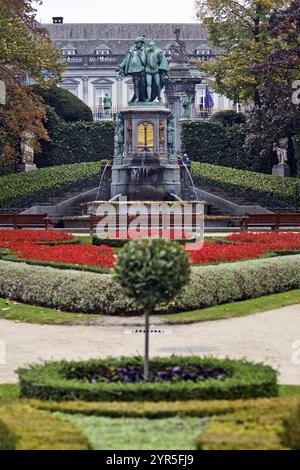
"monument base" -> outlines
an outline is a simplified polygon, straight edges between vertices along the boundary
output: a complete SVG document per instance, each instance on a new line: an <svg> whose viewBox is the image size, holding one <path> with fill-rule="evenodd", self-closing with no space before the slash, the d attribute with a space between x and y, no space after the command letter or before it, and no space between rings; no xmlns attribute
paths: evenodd
<svg viewBox="0 0 300 470"><path fill-rule="evenodd" d="M181 197L181 188L180 169L177 164L145 166L113 166L112 171L111 198L115 197L119 195L126 195L129 201L152 200L152 201L171 200Z"/></svg>
<svg viewBox="0 0 300 470"><path fill-rule="evenodd" d="M37 170L37 166L34 164L26 164L22 163L17 166L17 171L20 172L30 172L36 170Z"/></svg>
<svg viewBox="0 0 300 470"><path fill-rule="evenodd" d="M291 176L291 172L290 168L287 164L283 163L281 163L274 166L273 165L272 174L275 176L285 177L289 177Z"/></svg>
<svg viewBox="0 0 300 470"><path fill-rule="evenodd" d="M170 121L170 111L163 103L155 102L147 103L131 103L121 113L124 129L124 149L121 155L115 156L112 168L111 197L126 196L129 201L171 201L181 197L181 187L180 170L172 143L174 142L173 127Z"/></svg>

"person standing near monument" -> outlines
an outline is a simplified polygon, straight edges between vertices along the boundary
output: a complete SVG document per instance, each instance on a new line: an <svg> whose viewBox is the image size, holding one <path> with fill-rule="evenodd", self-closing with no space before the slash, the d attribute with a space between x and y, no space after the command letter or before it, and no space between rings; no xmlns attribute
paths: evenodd
<svg viewBox="0 0 300 470"><path fill-rule="evenodd" d="M156 44L154 41L150 41L149 45L146 49L146 70L147 93L147 97L146 102L154 101L157 97L161 102L161 92L163 85L162 74L165 78L169 71L169 65L166 57L163 50L156 46Z"/></svg>
<svg viewBox="0 0 300 470"><path fill-rule="evenodd" d="M135 42L135 47L130 48L126 56L120 65L117 67L116 72L121 76L127 76L131 75L133 79L134 87L134 95L131 102L136 102L145 101L146 97L146 79L145 68L146 64L145 43L145 37L138 37Z"/></svg>

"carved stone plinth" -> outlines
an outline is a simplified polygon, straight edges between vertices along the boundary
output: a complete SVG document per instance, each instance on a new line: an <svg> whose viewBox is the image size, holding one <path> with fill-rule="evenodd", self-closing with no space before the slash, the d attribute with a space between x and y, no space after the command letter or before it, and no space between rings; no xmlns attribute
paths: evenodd
<svg viewBox="0 0 300 470"><path fill-rule="evenodd" d="M285 163L280 163L274 166L273 165L272 174L275 176L286 177L290 177L291 175L291 171L289 166Z"/></svg>
<svg viewBox="0 0 300 470"><path fill-rule="evenodd" d="M123 155L115 155L112 173L111 196L124 195L130 200L172 200L172 194L180 198L181 192L180 171L177 161L174 146L171 142L174 138L169 120L170 111L164 104L157 102L149 103L133 103L121 112L124 124L124 142Z"/></svg>

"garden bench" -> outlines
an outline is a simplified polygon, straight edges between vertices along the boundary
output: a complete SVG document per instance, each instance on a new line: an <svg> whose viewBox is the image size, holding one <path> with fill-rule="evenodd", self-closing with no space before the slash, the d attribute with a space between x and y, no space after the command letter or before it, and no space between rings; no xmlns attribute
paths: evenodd
<svg viewBox="0 0 300 470"><path fill-rule="evenodd" d="M41 227L45 229L53 228L53 225L47 214L30 214L26 215L24 214L6 213L2 213L0 216L0 227L11 227L16 228L31 227L36 228Z"/></svg>
<svg viewBox="0 0 300 470"><path fill-rule="evenodd" d="M241 221L240 226L241 230L245 230L248 231L249 227L257 227L261 228L266 226L271 227L272 230L277 231L282 227L296 227L300 228L300 213L278 213L264 214L247 214Z"/></svg>

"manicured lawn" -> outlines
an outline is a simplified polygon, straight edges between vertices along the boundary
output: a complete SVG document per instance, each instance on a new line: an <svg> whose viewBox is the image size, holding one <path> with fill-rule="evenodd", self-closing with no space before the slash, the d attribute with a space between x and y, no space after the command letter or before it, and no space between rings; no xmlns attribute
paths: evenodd
<svg viewBox="0 0 300 470"><path fill-rule="evenodd" d="M96 315L70 313L62 312L58 310L49 308L22 304L17 302L0 299L0 317L9 320L29 323L48 324L54 324L58 325L63 324L71 324L94 323L101 320L102 316Z"/></svg>
<svg viewBox="0 0 300 470"><path fill-rule="evenodd" d="M282 397L297 396L299 395L300 397L300 386L298 385L282 385L280 386L279 387L279 396Z"/></svg>
<svg viewBox="0 0 300 470"><path fill-rule="evenodd" d="M196 449L196 441L204 427L206 423L206 420L188 417L184 418L177 417L165 419L155 419L157 420L126 418L113 418L89 416L77 415L72 416L57 414L78 427L81 431L88 439L91 445L94 450L137 450L191 450Z"/></svg>
<svg viewBox="0 0 300 470"><path fill-rule="evenodd" d="M262 297L256 299L252 299L244 301L229 303L225 304L193 311L167 315L163 316L164 320L170 323L183 324L232 318L235 317L241 317L253 314L261 313L266 311L300 303L300 289L291 291Z"/></svg>

